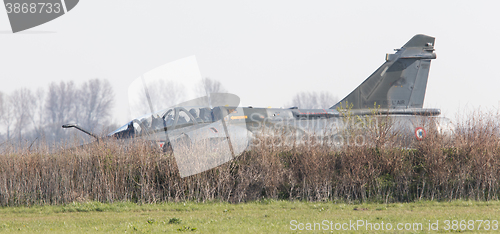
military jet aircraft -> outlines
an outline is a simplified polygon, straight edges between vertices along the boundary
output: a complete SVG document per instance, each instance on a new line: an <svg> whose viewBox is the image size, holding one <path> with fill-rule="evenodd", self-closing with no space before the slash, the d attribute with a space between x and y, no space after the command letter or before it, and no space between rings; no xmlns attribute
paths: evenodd
<svg viewBox="0 0 500 234"><path fill-rule="evenodd" d="M311 136L318 142L329 142L333 147L348 144L358 145L367 143L362 130L374 127L378 129L379 121L391 121L391 132L397 132L404 144L409 144L413 141L423 139L429 128L445 131L451 130L450 122L446 118L438 117L440 110L423 108L424 99L430 67L431 60L436 58L434 51L435 38L424 35L416 35L393 54L387 54L384 63L352 92L339 102L328 109L303 109L299 107L283 108L266 108L240 107L238 96L231 94L215 93L179 104L133 120L109 134L104 138L131 139L143 139L153 143L165 151L173 152L182 177L199 173L229 161L256 144L256 139L261 135L281 136L279 143L308 143L307 138ZM353 136L345 133L357 127L360 134ZM66 129L77 125L64 125Z"/></svg>

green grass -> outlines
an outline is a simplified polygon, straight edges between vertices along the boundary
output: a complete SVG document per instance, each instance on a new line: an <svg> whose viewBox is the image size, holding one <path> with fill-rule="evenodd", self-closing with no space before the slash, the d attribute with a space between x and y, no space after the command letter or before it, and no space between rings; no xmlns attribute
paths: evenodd
<svg viewBox="0 0 500 234"><path fill-rule="evenodd" d="M196 233L275 233L292 232L290 221L295 220L299 223L320 223L326 220L336 223L346 223L362 220L373 223L422 223L423 231L403 231L407 233L429 233L428 226L429 220L434 223L439 220L439 233L444 232L444 220L500 220L500 201L484 202L469 201L397 203L385 204L373 203L353 204L325 202L299 202L268 200L241 204L232 204L215 202L205 203L197 203L189 202L150 204L139 205L134 203L118 202L111 204L105 204L96 202L76 203L60 206L7 207L0 209L0 232L8 233L12 232L31 233L37 232L76 233L89 232L144 233L159 232ZM477 231L465 230L469 233L485 233L484 225ZM344 233L367 233L362 227L359 231L340 231ZM392 231L392 233L402 233L402 231ZM477 229L477 221L473 229ZM388 231L379 231L383 233Z"/></svg>

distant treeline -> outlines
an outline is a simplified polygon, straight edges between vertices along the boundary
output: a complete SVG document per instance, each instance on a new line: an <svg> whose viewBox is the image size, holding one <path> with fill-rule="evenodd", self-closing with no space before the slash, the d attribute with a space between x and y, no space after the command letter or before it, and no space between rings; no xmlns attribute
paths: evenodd
<svg viewBox="0 0 500 234"><path fill-rule="evenodd" d="M0 92L0 151L6 143L20 147L25 144L38 146L49 145L61 145L78 138L81 143L90 141L90 137L78 131L69 131L61 128L62 124L76 123L81 127L99 135L105 134L117 128L117 124L112 122L115 101L113 88L106 79L92 79L77 85L72 81L51 82L46 89L40 88L35 91L25 88L18 89L9 94ZM183 100L188 88L193 88L194 92L201 96L207 95L207 93L224 93L228 92L220 81L208 77L202 79L193 87L186 87L176 81L160 80L155 83L150 83L147 88L149 96L156 97L151 100L152 107L148 105L147 95L140 95L139 105L133 106L134 111L142 115L150 112L152 108L157 111L177 104ZM292 97L292 101L284 106L295 106L306 109L320 108L328 108L338 102L338 98L327 91L321 92L299 92Z"/></svg>
<svg viewBox="0 0 500 234"><path fill-rule="evenodd" d="M84 128L99 132L110 125L112 110L114 103L114 93L111 85L107 80L99 79L93 79L82 83L79 87L72 81L66 82L62 81L58 83L54 82L49 84L47 89L40 88L35 91L25 88L18 89L9 94L0 93L0 143L20 145L37 140L46 144L50 144L69 139L71 133L61 128L61 124L72 123L77 123Z"/></svg>
<svg viewBox="0 0 500 234"><path fill-rule="evenodd" d="M105 134L115 129L119 126L112 123L113 109L115 103L113 88L107 80L101 79L91 79L78 86L72 81L55 83L50 83L47 89L40 88L35 91L25 88L18 89L9 94L0 93L0 151L3 145L13 145L18 148L26 144L38 146L49 145L62 145L77 138L81 143L89 140L89 136L77 131L69 131L61 128L62 124L76 123L81 127L99 135ZM177 81L159 80L158 82L149 84L148 91L150 96L156 97L152 100L153 107L148 105L147 95L143 94L140 98L139 105L133 107L134 111L142 115L150 112L152 108L159 110L175 105L182 101L186 93L185 87ZM203 78L193 88L201 97L209 93L228 92L219 81L209 78Z"/></svg>
<svg viewBox="0 0 500 234"><path fill-rule="evenodd" d="M393 147L389 137L384 140L378 136L377 141L384 144L349 145L333 148L317 144L304 144L279 147L262 138L263 143L244 153L235 160L213 169L187 178L179 178L175 159L172 155L160 152L149 145L139 142L124 147L121 142L103 142L85 147L49 153L41 147L34 151L13 151L0 156L0 205L5 206L44 204L61 204L70 202L91 200L100 202L131 201L142 203L191 200L200 201L216 200L234 202L243 202L267 198L293 200L362 202L367 201L390 202L408 202L422 199L429 200L469 199L476 200L498 200L500 193L500 139L495 118L474 116L458 123L456 135L449 138L429 130L424 140L416 142L413 149Z"/></svg>

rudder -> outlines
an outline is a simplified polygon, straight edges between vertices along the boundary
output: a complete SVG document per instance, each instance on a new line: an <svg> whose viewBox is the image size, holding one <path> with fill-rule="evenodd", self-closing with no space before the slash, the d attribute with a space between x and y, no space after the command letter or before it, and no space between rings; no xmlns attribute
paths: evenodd
<svg viewBox="0 0 500 234"><path fill-rule="evenodd" d="M335 109L338 107L350 107L353 109L363 109L372 108L375 106L385 109L395 109L422 108L426 89L431 60L436 58L434 51L434 44L435 38L420 34L415 36L404 45L401 49L397 49L395 54L387 54L385 63L381 66L359 86L341 101L329 109Z"/></svg>

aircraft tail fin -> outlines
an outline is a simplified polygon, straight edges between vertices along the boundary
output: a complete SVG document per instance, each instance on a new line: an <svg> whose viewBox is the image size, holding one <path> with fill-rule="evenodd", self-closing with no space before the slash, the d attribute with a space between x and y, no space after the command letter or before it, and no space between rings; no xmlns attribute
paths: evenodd
<svg viewBox="0 0 500 234"><path fill-rule="evenodd" d="M436 58L434 51L434 46L435 38L420 34L415 36L410 40L400 49L396 49L396 54L386 54L386 62L353 91L338 103L329 109L335 109L338 107L357 109L363 109L372 108L375 106L384 109L397 109L422 108L426 89L431 60Z"/></svg>

